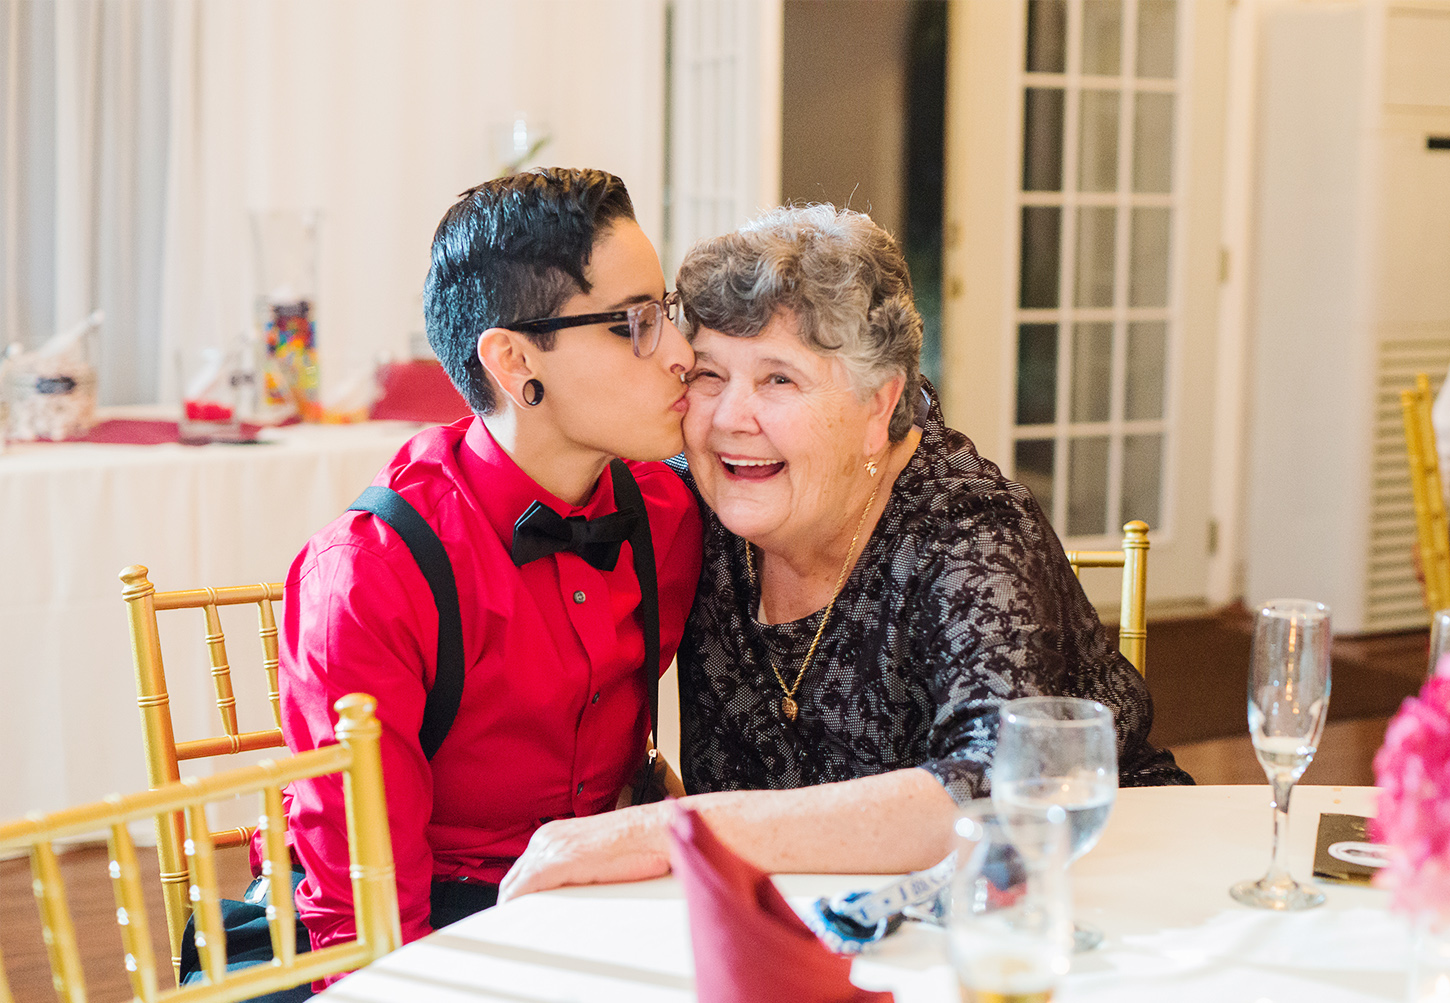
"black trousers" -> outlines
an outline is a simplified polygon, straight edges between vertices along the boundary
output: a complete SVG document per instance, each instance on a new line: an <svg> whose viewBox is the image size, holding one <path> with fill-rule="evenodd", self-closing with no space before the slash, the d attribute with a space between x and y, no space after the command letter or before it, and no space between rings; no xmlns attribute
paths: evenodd
<svg viewBox="0 0 1450 1003"><path fill-rule="evenodd" d="M430 895L431 914L430 921L435 930L440 929L467 916L494 906L497 901L499 887L493 884L475 881L448 881L434 880Z"/></svg>

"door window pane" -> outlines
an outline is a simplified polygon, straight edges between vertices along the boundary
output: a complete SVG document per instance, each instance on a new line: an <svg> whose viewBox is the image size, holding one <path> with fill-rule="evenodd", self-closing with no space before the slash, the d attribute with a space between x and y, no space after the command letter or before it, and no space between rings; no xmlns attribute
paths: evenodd
<svg viewBox="0 0 1450 1003"><path fill-rule="evenodd" d="M1027 51L1026 68L1028 72L1062 73L1065 68L1066 34L1067 13L1066 0L1028 0L1027 11Z"/></svg>
<svg viewBox="0 0 1450 1003"><path fill-rule="evenodd" d="M1080 307L1106 307L1112 305L1115 261L1116 208L1090 206L1078 208L1077 219L1078 228L1075 297L1075 304Z"/></svg>
<svg viewBox="0 0 1450 1003"><path fill-rule="evenodd" d="M1143 78L1172 78L1175 74L1176 0L1139 0L1138 16L1137 75Z"/></svg>
<svg viewBox="0 0 1450 1003"><path fill-rule="evenodd" d="M1125 436L1123 447L1123 477L1121 499L1120 524L1134 519L1141 519L1153 528L1159 528L1162 467L1162 434Z"/></svg>
<svg viewBox="0 0 1450 1003"><path fill-rule="evenodd" d="M1022 229L1019 300L1021 308L1055 308L1058 304L1058 289L1060 269L1060 252L1061 208L1053 206L1023 206L1022 211Z"/></svg>
<svg viewBox="0 0 1450 1003"><path fill-rule="evenodd" d="M1062 186L1064 92L1061 88L1026 88L1024 104L1023 176L1023 191L1060 191Z"/></svg>
<svg viewBox="0 0 1450 1003"><path fill-rule="evenodd" d="M1052 439L1019 440L1015 447L1013 479L1027 487L1050 520L1053 507L1053 478L1055 443Z"/></svg>
<svg viewBox="0 0 1450 1003"><path fill-rule="evenodd" d="M1166 323L1161 321L1129 323L1128 336L1124 416L1127 420L1150 420L1163 418L1166 353Z"/></svg>
<svg viewBox="0 0 1450 1003"><path fill-rule="evenodd" d="M1055 421L1056 409L1058 338L1057 326L1053 324L1024 324L1019 326L1016 424L1021 425L1049 424Z"/></svg>
<svg viewBox="0 0 1450 1003"><path fill-rule="evenodd" d="M1077 323L1073 334L1071 390L1071 417L1074 422L1101 422L1110 419L1113 325L1109 323Z"/></svg>
<svg viewBox="0 0 1450 1003"><path fill-rule="evenodd" d="M1132 209L1131 226L1131 245L1129 279L1129 305L1133 307L1166 307L1168 290L1170 209L1166 207L1141 207Z"/></svg>
<svg viewBox="0 0 1450 1003"><path fill-rule="evenodd" d="M1117 189L1119 112L1120 94L1117 90L1083 90L1080 95L1079 190L1091 192L1111 192Z"/></svg>
<svg viewBox="0 0 1450 1003"><path fill-rule="evenodd" d="M1122 8L1121 0L1083 0L1082 73L1092 75L1119 75L1121 62Z"/></svg>
<svg viewBox="0 0 1450 1003"><path fill-rule="evenodd" d="M1070 444L1067 527L1068 535L1100 535L1105 532L1109 439L1105 435L1073 439Z"/></svg>
<svg viewBox="0 0 1450 1003"><path fill-rule="evenodd" d="M1170 193L1172 186L1173 117L1174 96L1170 94L1141 92L1136 95L1135 106L1133 146L1133 191L1147 193Z"/></svg>

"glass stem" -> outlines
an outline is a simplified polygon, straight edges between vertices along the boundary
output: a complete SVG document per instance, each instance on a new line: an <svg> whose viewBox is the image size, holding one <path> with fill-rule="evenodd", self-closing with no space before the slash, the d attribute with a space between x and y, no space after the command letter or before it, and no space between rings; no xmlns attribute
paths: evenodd
<svg viewBox="0 0 1450 1003"><path fill-rule="evenodd" d="M1264 879L1265 884L1281 884L1292 883L1288 865L1288 853L1287 842L1289 801L1295 778L1281 774L1270 777L1271 782L1274 812L1273 855L1269 870Z"/></svg>

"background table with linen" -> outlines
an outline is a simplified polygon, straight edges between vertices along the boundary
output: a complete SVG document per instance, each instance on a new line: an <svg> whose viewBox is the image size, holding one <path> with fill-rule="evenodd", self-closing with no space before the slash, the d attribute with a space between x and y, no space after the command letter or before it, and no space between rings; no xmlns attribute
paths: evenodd
<svg viewBox="0 0 1450 1003"><path fill-rule="evenodd" d="M190 446L177 445L13 444L0 457L0 818L14 818L32 809L52 810L147 786L126 619L118 572L129 564L145 564L158 590L282 580L307 537L340 514L420 425L386 420L353 425L299 426L265 430L259 444ZM177 738L197 737L217 726L199 611L162 614L161 625ZM245 676L261 672L254 607L223 612L243 728L270 726L263 685Z"/></svg>

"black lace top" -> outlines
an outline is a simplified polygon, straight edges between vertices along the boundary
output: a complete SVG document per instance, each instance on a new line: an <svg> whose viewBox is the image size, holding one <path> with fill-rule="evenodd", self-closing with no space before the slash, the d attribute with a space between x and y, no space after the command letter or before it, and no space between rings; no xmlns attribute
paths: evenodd
<svg viewBox="0 0 1450 1003"><path fill-rule="evenodd" d="M999 705L1017 696L1074 695L1099 700L1115 712L1121 786L1192 784L1168 753L1147 744L1153 708L1144 680L1115 649L1068 564L1059 541L1028 489L1009 480L960 433L946 427L935 394L928 385L919 446L895 482L887 505L843 589L812 664L794 697L801 709L793 722L780 711L783 692L766 658L793 682L819 625L821 613L790 623L763 625L755 619L760 597L745 568L744 541L727 531L708 509L701 584L678 655L682 712L682 773L688 791L796 788L918 766L932 773L959 803L988 792Z"/></svg>

